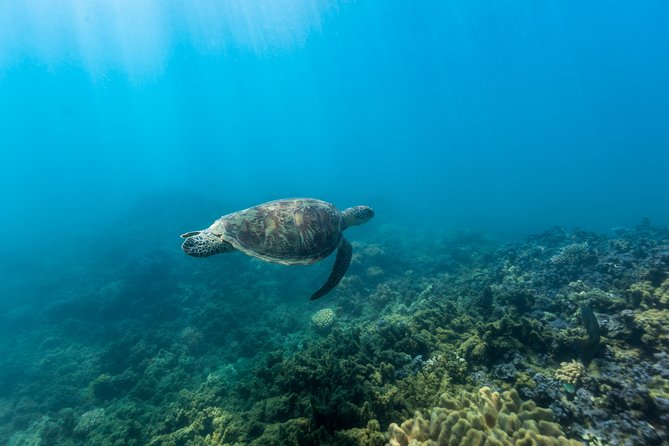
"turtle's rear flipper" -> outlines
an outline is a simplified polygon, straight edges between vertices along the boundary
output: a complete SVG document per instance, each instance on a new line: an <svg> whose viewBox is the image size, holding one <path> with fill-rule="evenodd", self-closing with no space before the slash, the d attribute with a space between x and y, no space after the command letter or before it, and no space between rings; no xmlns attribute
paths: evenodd
<svg viewBox="0 0 669 446"><path fill-rule="evenodd" d="M352 256L352 245L344 238L342 241L337 253L336 259L332 270L325 284L310 297L310 300L315 300L325 295L337 286L345 274L350 264Z"/></svg>

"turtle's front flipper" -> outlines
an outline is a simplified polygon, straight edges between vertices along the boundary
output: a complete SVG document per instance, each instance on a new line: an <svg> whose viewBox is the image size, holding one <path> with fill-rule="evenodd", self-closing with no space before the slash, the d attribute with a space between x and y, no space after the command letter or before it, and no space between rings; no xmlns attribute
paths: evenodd
<svg viewBox="0 0 669 446"><path fill-rule="evenodd" d="M350 264L352 256L352 245L344 237L339 248L334 265L330 275L324 285L311 296L309 300L315 300L325 295L337 286L345 274Z"/></svg>

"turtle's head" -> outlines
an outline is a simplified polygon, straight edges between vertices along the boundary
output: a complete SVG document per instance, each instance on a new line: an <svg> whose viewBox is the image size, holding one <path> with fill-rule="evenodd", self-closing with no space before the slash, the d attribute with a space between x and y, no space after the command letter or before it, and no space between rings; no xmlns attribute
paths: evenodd
<svg viewBox="0 0 669 446"><path fill-rule="evenodd" d="M367 206L355 206L345 210L342 215L344 225L344 229L352 226L356 226L365 223L374 217L374 213L373 209Z"/></svg>
<svg viewBox="0 0 669 446"><path fill-rule="evenodd" d="M233 246L208 230L204 230L202 231L196 231L185 233L180 236L185 239L182 245L182 250L187 254L194 257L207 257L216 254L228 252L234 250Z"/></svg>

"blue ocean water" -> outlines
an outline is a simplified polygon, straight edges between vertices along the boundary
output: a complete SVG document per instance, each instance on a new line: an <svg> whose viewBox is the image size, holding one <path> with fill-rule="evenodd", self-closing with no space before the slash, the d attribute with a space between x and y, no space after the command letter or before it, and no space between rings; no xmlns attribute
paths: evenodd
<svg viewBox="0 0 669 446"><path fill-rule="evenodd" d="M73 340L89 329L67 320L72 314L150 331L155 321L132 319L155 311L167 320L190 306L186 293L163 308L159 301L200 281L230 268L247 275L246 283L264 283L301 302L327 273L331 264L318 265L314 277L304 278L303 271L252 263L244 256L194 265L180 251L179 233L206 227L223 214L282 197L317 197L343 208L363 204L376 209L374 221L352 230L350 236L374 245L379 234L408 241L395 260L382 268L403 275L411 253L425 250L408 237L421 233L427 246L440 231L479 231L504 240L517 240L559 225L607 233L618 227L633 227L647 218L657 227L669 226L669 57L668 3L661 1L550 1L251 0L199 1L102 0L97 2L21 0L0 2L0 201L1 205L0 292L4 336L13 336L19 328L62 327ZM0 373L0 388L9 396L15 383L29 383L19 345L45 342L43 333L3 346L12 353ZM1 420L12 433L35 423L37 410L25 410L27 422ZM94 298L105 293L125 296L100 311ZM37 310L56 300L65 304L42 319ZM52 412L70 406L79 417L76 400L50 406ZM103 344L124 331L95 334ZM225 276L217 284L231 291L235 277ZM128 303L148 298L150 302L138 309ZM100 365L93 375L115 374ZM365 261L352 271L364 275Z"/></svg>
<svg viewBox="0 0 669 446"><path fill-rule="evenodd" d="M518 235L560 224L605 230L638 222L643 216L662 224L668 223L666 170L669 159L667 32L663 20L668 8L661 2L523 2L512 5L498 2L339 2L295 0L266 5L261 2L134 2L108 1L91 4L71 1L56 9L35 1L5 2L0 9L0 129L4 168L2 179L3 233L14 233L44 220L66 234L124 211L144 194L186 191L237 207L286 196L318 196L340 204L375 203L385 220L398 220L411 225L474 227ZM53 237L41 230L35 237Z"/></svg>

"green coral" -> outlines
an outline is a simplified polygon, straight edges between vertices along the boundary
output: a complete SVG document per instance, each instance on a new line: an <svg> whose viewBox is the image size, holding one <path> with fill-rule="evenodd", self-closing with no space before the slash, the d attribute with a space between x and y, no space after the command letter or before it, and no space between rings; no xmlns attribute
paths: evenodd
<svg viewBox="0 0 669 446"><path fill-rule="evenodd" d="M354 428L337 432L335 434L335 443L342 446L383 446L385 443L385 435L380 430L380 423L374 419L369 421L365 428Z"/></svg>
<svg viewBox="0 0 669 446"><path fill-rule="evenodd" d="M465 340L458 348L458 353L463 357L475 363L480 364L484 362L486 355L487 344L477 335L473 335Z"/></svg>
<svg viewBox="0 0 669 446"><path fill-rule="evenodd" d="M89 383L88 388L89 395L94 399L101 401L105 401L120 397L122 395L130 390L137 380L137 377L131 372L127 371L119 375L112 375L105 373L99 375L99 376Z"/></svg>
<svg viewBox="0 0 669 446"><path fill-rule="evenodd" d="M296 418L280 423L276 423L267 425L261 435L249 444L253 446L271 446L279 444L284 445L298 445L305 444L308 438L310 421L308 418Z"/></svg>
<svg viewBox="0 0 669 446"><path fill-rule="evenodd" d="M478 348L485 349L485 355L479 355L482 359L486 358L486 362L493 363L505 355L517 352L525 352L533 350L544 352L551 352L554 347L550 345L556 340L554 334L539 321L525 317L515 317L507 313L501 319L486 324L479 328L479 334L481 339Z"/></svg>
<svg viewBox="0 0 669 446"><path fill-rule="evenodd" d="M628 292L631 298L632 302L646 309L651 308L669 308L669 279L666 279L656 288L651 281L643 281L632 284L629 288Z"/></svg>
<svg viewBox="0 0 669 446"><path fill-rule="evenodd" d="M184 411L174 416L173 425L175 429L167 433L155 436L148 442L148 446L212 445L216 445L234 442L240 435L240 429L237 422L232 415L217 407L206 407L197 411Z"/></svg>
<svg viewBox="0 0 669 446"><path fill-rule="evenodd" d="M654 286L652 282L647 280L641 281L633 284L628 288L628 292L630 299L635 305L640 307L634 314L634 322L636 326L641 332L640 339L642 344L652 350L669 348L669 328L666 322L669 318L669 279L665 279L659 286Z"/></svg>
<svg viewBox="0 0 669 446"><path fill-rule="evenodd" d="M648 347L652 349L660 349L665 350L669 348L669 326L666 321L669 321L669 310L665 309L649 309L649 310L638 312L634 315L634 321L643 331L641 338L641 342Z"/></svg>
<svg viewBox="0 0 669 446"><path fill-rule="evenodd" d="M392 423L389 428L389 442L386 446L450 446L454 445L469 446L529 446L533 445L578 446L580 442L566 438L559 424L553 422L553 413L548 409L539 407L532 401L522 402L517 392L513 389L502 393L493 392L487 387L482 387L477 394L464 391L454 397L447 394L442 395L438 406L432 409L428 419L424 418L420 412L416 412L415 416L399 425Z"/></svg>

